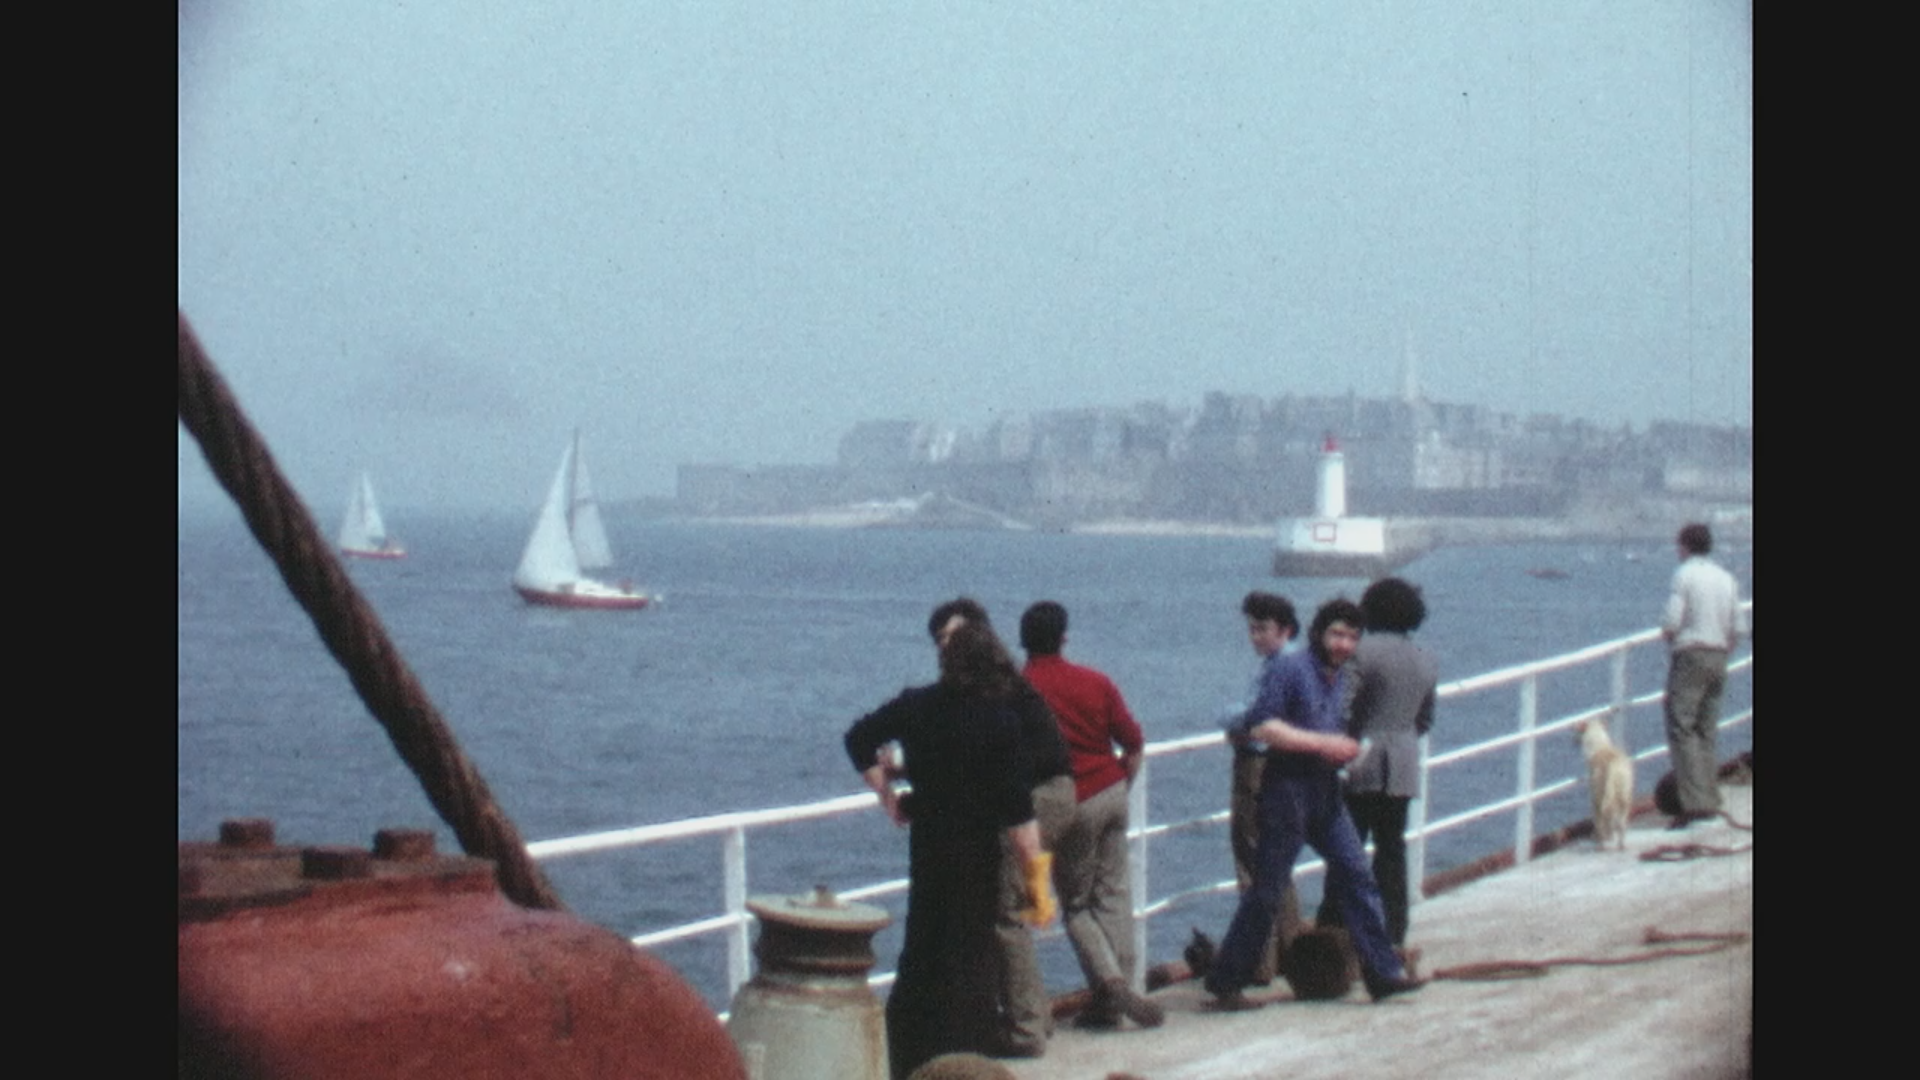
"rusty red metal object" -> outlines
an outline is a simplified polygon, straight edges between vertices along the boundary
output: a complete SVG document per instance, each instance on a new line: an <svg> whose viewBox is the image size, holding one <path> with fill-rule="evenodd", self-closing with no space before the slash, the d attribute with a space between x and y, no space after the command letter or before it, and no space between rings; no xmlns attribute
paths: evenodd
<svg viewBox="0 0 1920 1080"><path fill-rule="evenodd" d="M667 1080L745 1080L746 1071L726 1031L701 998L671 968L614 933L565 913L521 908L501 895L489 860L435 854L430 832L384 830L374 852L334 847L298 849L274 845L271 824L255 819L245 827L222 828L223 843L180 843L179 924L179 1076L284 1078L518 1078L548 1080L613 1076Z"/></svg>

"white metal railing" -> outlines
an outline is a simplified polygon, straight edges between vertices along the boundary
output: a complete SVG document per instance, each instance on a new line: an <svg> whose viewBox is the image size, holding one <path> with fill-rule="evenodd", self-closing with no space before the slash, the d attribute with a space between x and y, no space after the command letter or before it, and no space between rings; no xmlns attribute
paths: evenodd
<svg viewBox="0 0 1920 1080"><path fill-rule="evenodd" d="M1518 864L1531 857L1535 805L1582 782L1580 777L1559 777L1542 784L1535 779L1538 741L1589 719L1607 722L1618 744L1626 749L1625 722L1629 709L1657 705L1665 694L1660 689L1630 697L1626 663L1632 651L1661 642L1659 630L1651 629L1568 653L1443 684L1436 695L1444 702L1513 688L1516 693L1516 725L1511 732L1432 755L1426 738L1421 740L1420 796L1410 806L1407 838L1409 882L1425 881L1428 838L1506 813L1514 814L1513 857ZM712 934L726 935L728 997L749 979L751 950L749 937L747 835L751 829L874 811L878 800L869 792L799 805L729 813L535 842L527 846L536 860L607 852L699 837L720 839L724 910L714 916L634 936L631 940L641 948ZM1131 890L1135 901L1136 987L1143 980L1147 954L1147 924L1151 918L1199 896L1237 892L1233 877L1156 898L1149 898L1149 845L1168 834L1225 823L1230 813L1224 809L1176 822L1152 822L1149 799L1152 760L1224 747L1224 735L1216 732L1150 743L1129 797ZM1518 756L1515 793L1429 822L1427 797L1436 771L1511 749ZM1610 665L1610 691L1606 700L1542 723L1537 715L1540 680L1601 663ZM864 900L907 891L906 878L871 883L841 892L843 900ZM1751 650L1729 665L1729 679L1751 675ZM1722 730L1753 720L1751 706L1721 720ZM1636 761L1658 758L1667 752L1664 740L1634 754ZM1318 860L1296 866L1296 878L1323 872L1324 864ZM870 980L878 986L892 981L890 971ZM1752 600L1742 605L1750 615Z"/></svg>

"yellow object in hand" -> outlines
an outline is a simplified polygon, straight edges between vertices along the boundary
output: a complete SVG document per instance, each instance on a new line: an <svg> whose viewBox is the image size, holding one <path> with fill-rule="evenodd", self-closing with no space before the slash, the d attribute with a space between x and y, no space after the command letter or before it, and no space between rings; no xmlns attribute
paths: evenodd
<svg viewBox="0 0 1920 1080"><path fill-rule="evenodd" d="M1026 862L1024 868L1029 905L1020 911L1020 917L1029 927L1038 928L1047 926L1056 918L1058 907L1051 879L1053 853L1043 852Z"/></svg>

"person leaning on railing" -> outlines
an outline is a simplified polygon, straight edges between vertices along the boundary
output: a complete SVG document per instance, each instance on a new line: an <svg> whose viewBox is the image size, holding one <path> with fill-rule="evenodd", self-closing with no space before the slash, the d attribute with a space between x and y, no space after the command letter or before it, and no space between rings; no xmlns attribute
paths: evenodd
<svg viewBox="0 0 1920 1080"><path fill-rule="evenodd" d="M1253 886L1259 835L1258 796L1267 760L1267 747L1244 733L1268 714L1260 711L1289 641L1300 631L1292 601L1276 594L1255 590L1244 596L1241 606L1250 645L1261 661L1244 705L1219 717L1232 751L1229 804L1230 842L1238 886L1243 895ZM1284 972L1285 953L1301 924L1297 893L1290 879L1284 884L1279 907L1266 945L1261 951L1252 978L1255 985L1265 985Z"/></svg>
<svg viewBox="0 0 1920 1080"><path fill-rule="evenodd" d="M950 1052L994 1053L1004 1039L998 1014L1001 956L994 932L1000 893L1003 835L1019 853L1029 891L1028 922L1042 927L1053 920L1056 906L1049 883L1052 856L1042 851L1016 704L1025 687L1005 648L984 622L963 622L946 634L940 650L940 679L933 685L908 689L849 727L844 740L849 757L894 823L909 828L909 892L904 941L896 981L885 1008L891 1074L900 1080L930 1058ZM898 742L906 757L899 773L882 755L882 748ZM903 797L892 785L902 775L913 790Z"/></svg>
<svg viewBox="0 0 1920 1080"><path fill-rule="evenodd" d="M1749 632L1734 576L1709 558L1713 535L1704 523L1689 523L1678 532L1676 543L1681 563L1674 573L1660 628L1672 651L1664 704L1665 725L1674 772L1678 810L1668 827L1681 831L1697 821L1717 818L1722 804L1717 784L1717 736L1720 706L1731 649Z"/></svg>
<svg viewBox="0 0 1920 1080"><path fill-rule="evenodd" d="M1371 584L1359 602L1366 619L1366 629L1349 667L1352 690L1346 709L1346 731L1362 743L1362 754L1346 767L1344 799L1362 845L1371 837L1375 846L1371 867L1380 890L1389 936L1396 947L1404 947L1409 923L1409 887L1405 836L1409 803L1419 792L1419 741L1432 727L1437 696L1438 668L1431 654L1413 643L1409 635L1423 623L1427 608L1418 588L1399 577L1388 577ZM1316 921L1321 925L1341 925L1340 914L1329 898L1323 898Z"/></svg>
<svg viewBox="0 0 1920 1080"><path fill-rule="evenodd" d="M1000 953L1002 1033L994 1048L997 1057L1041 1057L1054 1030L1050 996L1045 987L1031 930L1023 915L1033 891L1024 859L1011 844L1003 844L1001 888L995 936ZM1056 852L1061 837L1076 813L1076 790L1069 753L1051 709L1025 679L1018 679L1014 706L1020 722L1021 743L1030 771L1029 782L1042 848ZM987 610L972 597L961 596L935 607L926 628L938 648L958 626L969 622L992 630Z"/></svg>
<svg viewBox="0 0 1920 1080"><path fill-rule="evenodd" d="M1054 601L1031 604L1020 622L1020 641L1029 658L1022 674L1043 698L1057 720L1071 758L1077 804L1070 822L1055 845L1057 882L1066 932L1093 998L1079 1020L1084 1026L1114 1028L1123 1016L1142 1026L1157 1027L1165 1021L1161 1006L1131 989L1130 978L1136 964L1128 857L1128 791L1143 762L1144 736L1117 687L1103 672L1066 660L1061 654L1069 621L1066 609Z"/></svg>

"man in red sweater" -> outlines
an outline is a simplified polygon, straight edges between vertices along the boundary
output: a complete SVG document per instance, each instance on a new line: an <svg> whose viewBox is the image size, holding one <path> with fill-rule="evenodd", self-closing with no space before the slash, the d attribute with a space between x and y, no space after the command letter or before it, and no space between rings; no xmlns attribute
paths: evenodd
<svg viewBox="0 0 1920 1080"><path fill-rule="evenodd" d="M1128 865L1128 790L1143 761L1143 733L1111 680L1097 670L1065 661L1059 654L1066 638L1067 612L1059 603L1041 600L1022 614L1020 641L1029 658L1023 673L1053 711L1071 760L1077 803L1072 820L1055 845L1054 879L1066 930L1094 998L1080 1021L1087 1026L1115 1027L1122 1015L1150 1028L1164 1022L1163 1008L1135 991L1136 959Z"/></svg>

